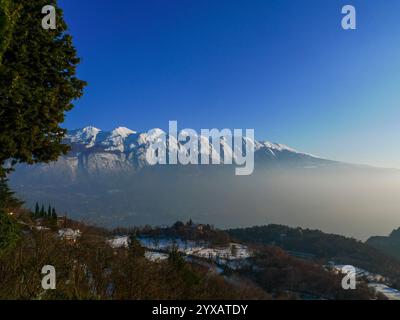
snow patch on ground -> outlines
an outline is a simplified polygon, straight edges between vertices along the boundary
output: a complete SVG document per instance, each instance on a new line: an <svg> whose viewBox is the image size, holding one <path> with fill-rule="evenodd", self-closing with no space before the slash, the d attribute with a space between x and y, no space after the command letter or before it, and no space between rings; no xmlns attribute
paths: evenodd
<svg viewBox="0 0 400 320"><path fill-rule="evenodd" d="M375 291L380 293L387 297L390 300L400 300L400 291L397 290L393 288L391 288L384 284L380 283L371 283L367 284L372 288L376 290Z"/></svg>
<svg viewBox="0 0 400 320"><path fill-rule="evenodd" d="M157 262L162 261L168 259L168 254L157 252L150 251L146 251L145 254L145 258L153 262Z"/></svg>
<svg viewBox="0 0 400 320"><path fill-rule="evenodd" d="M185 255L212 260L217 263L225 265L233 269L236 269L243 266L245 260L251 257L253 255L246 245L235 243L231 243L227 246L221 247L212 247L206 242L187 241L180 239L154 238L146 237L139 237L138 239L142 246L148 250L147 254L150 258L153 253L167 252L174 248L179 252ZM113 248L128 247L128 236L119 236L108 240L109 245Z"/></svg>
<svg viewBox="0 0 400 320"><path fill-rule="evenodd" d="M70 228L64 228L66 229L62 229L58 230L58 236L62 239L75 241L79 238L81 237L81 231L79 230L74 230Z"/></svg>
<svg viewBox="0 0 400 320"><path fill-rule="evenodd" d="M340 265L334 265L333 268L335 272L348 273L352 272L352 268L354 268L356 273L356 277L359 278L365 278L369 281L374 282L382 282L387 281L385 277L379 274L373 273L363 269L356 267L352 266Z"/></svg>

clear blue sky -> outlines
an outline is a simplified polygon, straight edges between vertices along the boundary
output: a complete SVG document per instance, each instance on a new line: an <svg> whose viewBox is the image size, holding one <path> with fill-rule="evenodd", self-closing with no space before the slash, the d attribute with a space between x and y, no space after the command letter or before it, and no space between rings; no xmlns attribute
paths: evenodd
<svg viewBox="0 0 400 320"><path fill-rule="evenodd" d="M82 61L78 75L89 83L84 96L68 115L65 125L69 129L92 125L107 130L122 125L138 131L146 131L153 127L167 128L169 120L177 120L181 128L255 128L257 139L266 139L287 144L300 150L339 160L400 168L400 0L241 0L60 0L60 4ZM345 31L341 29L341 7L346 4L353 4L357 10L357 31Z"/></svg>

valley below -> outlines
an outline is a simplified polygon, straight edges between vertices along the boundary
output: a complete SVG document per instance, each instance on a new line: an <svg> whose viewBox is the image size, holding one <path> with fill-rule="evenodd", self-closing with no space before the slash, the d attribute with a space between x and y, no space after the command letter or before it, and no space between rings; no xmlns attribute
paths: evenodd
<svg viewBox="0 0 400 320"><path fill-rule="evenodd" d="M158 226L192 218L199 222L213 224L220 228L244 227L274 223L313 228L366 240L370 235L384 235L400 224L398 209L400 205L400 171L393 169L383 169L331 161L297 151L281 144L255 141L255 172L250 176L235 176L233 165L147 165L144 159L145 150L156 137L122 128L107 132L91 127L69 132L64 142L72 145L72 150L56 162L31 166L20 165L10 177L10 184L20 198L25 200L28 207L32 208L36 202L52 204L69 217L108 228L130 225L147 225Z"/></svg>

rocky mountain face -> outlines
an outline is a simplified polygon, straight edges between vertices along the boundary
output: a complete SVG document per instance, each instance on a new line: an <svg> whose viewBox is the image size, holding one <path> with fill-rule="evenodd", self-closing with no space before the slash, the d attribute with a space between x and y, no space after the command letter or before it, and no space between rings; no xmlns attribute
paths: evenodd
<svg viewBox="0 0 400 320"><path fill-rule="evenodd" d="M116 175L121 173L130 174L136 173L149 166L146 160L146 152L151 144L161 139L163 131L155 129L150 133L138 133L127 128L119 127L110 132L102 131L94 127L88 127L72 131L68 133L64 142L72 146L71 152L66 156L61 157L56 163L38 165L28 169L29 174L45 180L52 179L65 182L75 182L88 177L86 176L97 177L108 175ZM311 155L297 151L284 145L265 141L250 141L254 145L256 166L263 167L268 166L282 167L288 165L302 167L322 166L334 163ZM173 143L166 148L175 148L179 152L183 150L182 143L172 139ZM232 149L221 140L221 151L233 153ZM211 141L207 141L210 150L214 149ZM26 167L19 169L25 172Z"/></svg>

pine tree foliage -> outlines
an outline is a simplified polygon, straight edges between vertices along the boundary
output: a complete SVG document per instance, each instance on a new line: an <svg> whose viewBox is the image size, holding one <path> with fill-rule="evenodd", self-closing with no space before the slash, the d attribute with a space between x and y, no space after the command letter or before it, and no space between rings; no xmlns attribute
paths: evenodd
<svg viewBox="0 0 400 320"><path fill-rule="evenodd" d="M86 83L76 78L76 68L80 61L73 46L71 37L67 32L67 27L63 19L63 12L57 7L57 30L46 30L42 28L42 7L51 4L56 6L56 1L42 0L0 0L0 177L6 175L11 165L18 163L26 163L49 162L57 159L60 154L65 154L68 150L68 146L61 143L66 131L59 126L64 120L65 113L73 108L72 102L81 96Z"/></svg>
<svg viewBox="0 0 400 320"><path fill-rule="evenodd" d="M18 199L14 196L14 192L11 191L8 186L7 181L6 179L1 179L0 177L0 209L5 210L19 207L24 203Z"/></svg>
<svg viewBox="0 0 400 320"><path fill-rule="evenodd" d="M0 62L1 62L3 54L8 46L10 45L11 35L12 35L12 31L18 18L21 6L19 5L15 5L12 0L0 0L0 34L2 35L0 38Z"/></svg>
<svg viewBox="0 0 400 320"><path fill-rule="evenodd" d="M38 217L40 212L39 206L38 202L36 202L34 214L34 217Z"/></svg>

